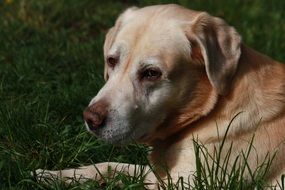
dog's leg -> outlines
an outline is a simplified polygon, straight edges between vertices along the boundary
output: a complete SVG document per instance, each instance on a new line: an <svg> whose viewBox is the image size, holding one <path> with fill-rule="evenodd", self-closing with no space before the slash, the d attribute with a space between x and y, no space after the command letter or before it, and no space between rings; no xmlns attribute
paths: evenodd
<svg viewBox="0 0 285 190"><path fill-rule="evenodd" d="M151 170L149 166L143 166L123 163L109 162L101 163L98 164L81 167L74 169L68 169L55 171L45 170L40 169L36 170L36 177L38 181L43 182L47 182L55 179L64 181L66 183L71 183L73 180L82 183L88 180L95 180L99 182L104 182L104 177L110 178L115 177L119 173L121 173L132 176L140 176L144 177L144 181L149 187L153 186L154 189L157 183L157 180L154 174Z"/></svg>

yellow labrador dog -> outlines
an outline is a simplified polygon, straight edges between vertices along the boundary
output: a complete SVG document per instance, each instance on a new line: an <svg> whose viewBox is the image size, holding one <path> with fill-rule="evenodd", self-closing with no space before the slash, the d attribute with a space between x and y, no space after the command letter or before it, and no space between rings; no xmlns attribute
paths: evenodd
<svg viewBox="0 0 285 190"><path fill-rule="evenodd" d="M162 168L166 166L173 180L183 177L187 178L196 169L193 139L198 139L211 153L222 140L233 118L224 147L229 148L232 143L233 157L229 162L233 164L234 160L242 151L247 149L254 134L253 149L248 158L248 166L254 171L268 155L276 154L267 175L268 182L276 182L285 171L285 66L255 51L244 45L237 31L220 18L214 17L204 12L193 11L177 5L159 5L142 8L130 8L120 15L115 24L107 34L104 46L106 84L92 100L84 112L84 118L88 130L107 142L115 144L125 144L133 141L149 145L154 148L149 157L151 163L155 165L155 173L147 173L146 182L157 183L157 174L162 180L167 175ZM95 165L74 169L58 171L45 171L44 174L50 173L62 178L69 177L78 177L98 180L98 172L104 175L109 168L125 172L132 175L137 166L120 163L101 163ZM220 157L225 158L226 150Z"/></svg>

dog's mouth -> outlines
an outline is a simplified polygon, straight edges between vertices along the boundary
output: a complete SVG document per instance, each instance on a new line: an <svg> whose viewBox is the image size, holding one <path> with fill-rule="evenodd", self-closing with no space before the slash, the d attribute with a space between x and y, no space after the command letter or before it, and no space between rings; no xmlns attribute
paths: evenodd
<svg viewBox="0 0 285 190"><path fill-rule="evenodd" d="M108 143L116 145L124 145L135 142L142 143L147 143L151 137L151 131L153 130L149 130L150 126L149 125L151 124L145 121L142 123L136 123L137 119L133 119L130 115L128 118L121 118L117 113L109 116L103 119L100 125L93 125L93 121L90 122L86 121L85 122L86 127L89 132L94 135L98 138Z"/></svg>
<svg viewBox="0 0 285 190"><path fill-rule="evenodd" d="M118 127L111 126L106 122L99 128L93 128L87 127L89 132L93 135L107 143L115 145L125 145L130 143L135 142L133 131L131 130L121 129L124 128L120 126Z"/></svg>

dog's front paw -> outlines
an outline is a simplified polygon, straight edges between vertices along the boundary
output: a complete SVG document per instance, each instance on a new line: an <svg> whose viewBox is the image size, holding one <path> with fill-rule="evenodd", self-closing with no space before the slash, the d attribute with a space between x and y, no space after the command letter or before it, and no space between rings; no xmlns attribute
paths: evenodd
<svg viewBox="0 0 285 190"><path fill-rule="evenodd" d="M72 169L59 170L55 171L48 170L38 169L34 172L32 174L36 179L39 182L47 183L51 183L55 181L60 181L69 184L73 182L77 182L81 183L85 182L89 180L94 180L99 181L102 179L94 165L89 165L91 166L88 166Z"/></svg>
<svg viewBox="0 0 285 190"><path fill-rule="evenodd" d="M60 171L53 171L41 169L37 169L36 171L32 172L31 173L32 176L36 178L35 179L39 182L46 183L50 183L54 181L59 180L61 175L60 176Z"/></svg>

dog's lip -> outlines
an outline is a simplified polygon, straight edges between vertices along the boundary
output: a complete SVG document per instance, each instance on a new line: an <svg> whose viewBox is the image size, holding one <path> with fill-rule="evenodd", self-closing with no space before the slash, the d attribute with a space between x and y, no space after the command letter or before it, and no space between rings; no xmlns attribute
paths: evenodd
<svg viewBox="0 0 285 190"><path fill-rule="evenodd" d="M105 139L100 133L100 129L103 129L107 126L105 125L99 128L95 129L91 129L87 127L88 132L89 132L93 135L94 135L98 138L104 141L114 145L123 145L131 143L136 141L136 140L131 138L133 135L133 131L131 131L126 134L122 134L116 135L109 139Z"/></svg>

